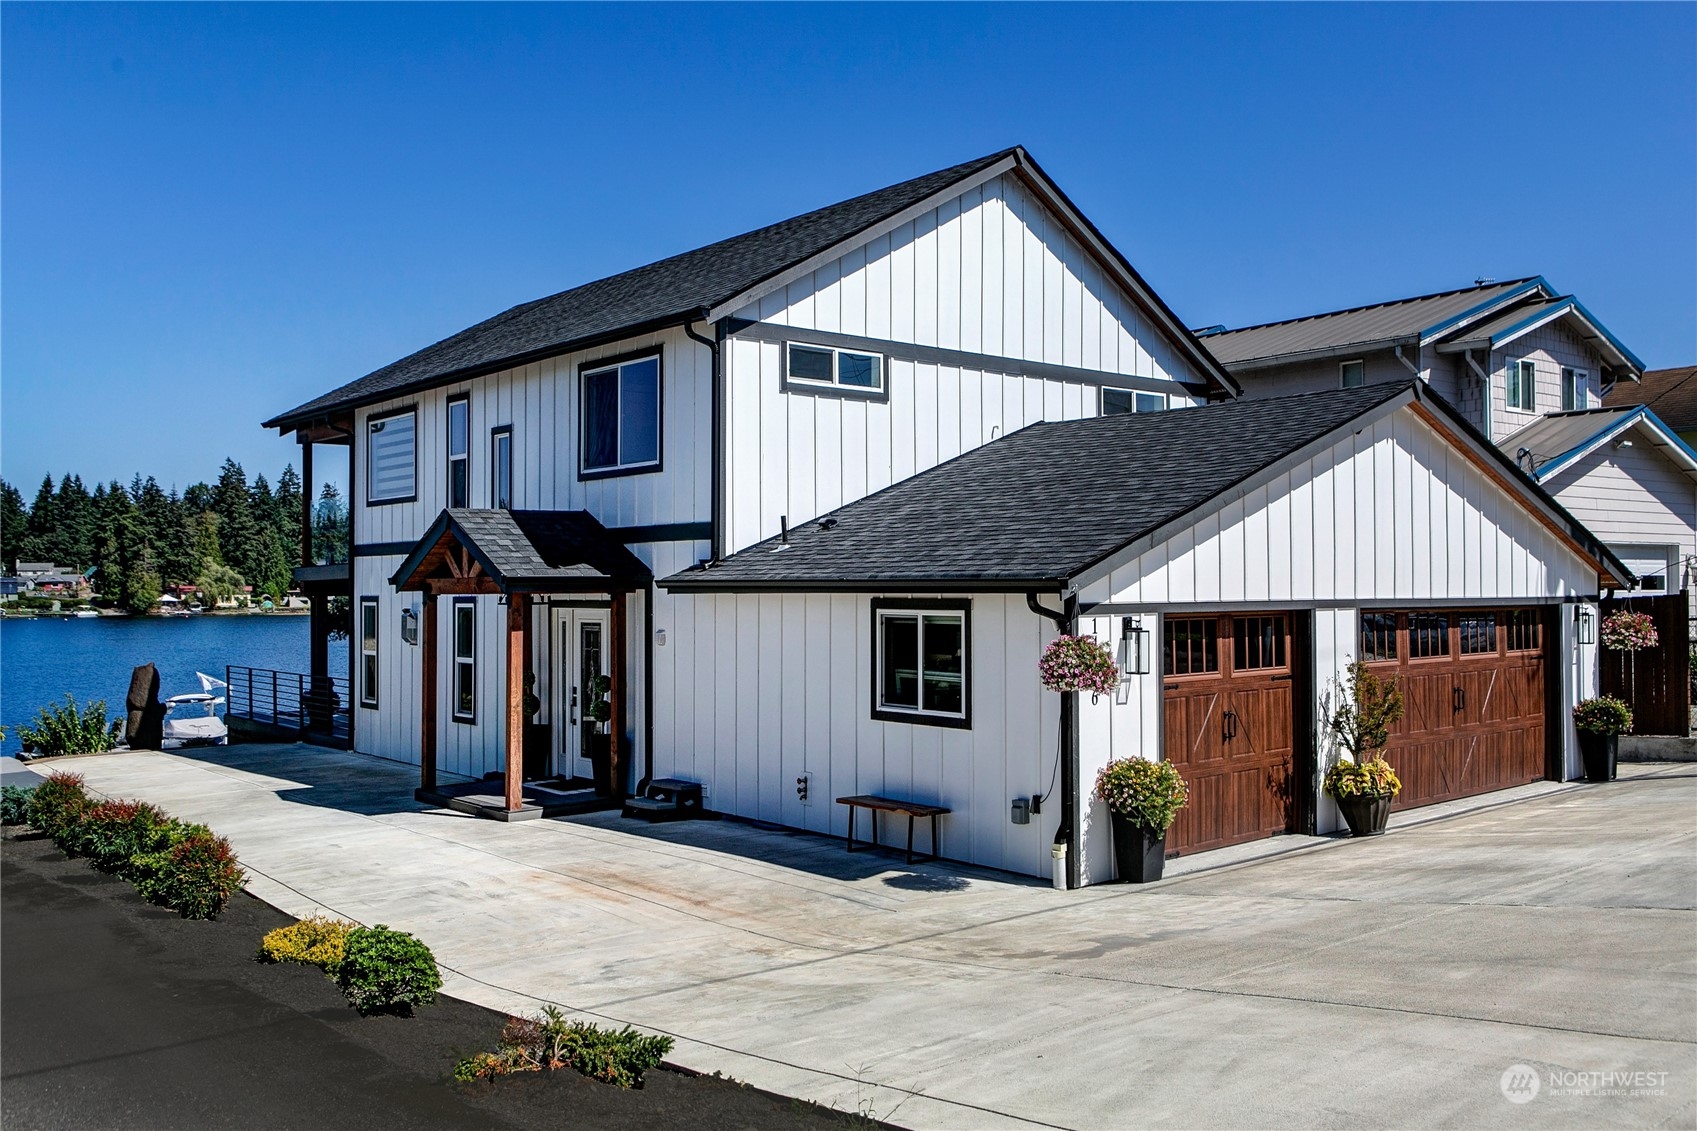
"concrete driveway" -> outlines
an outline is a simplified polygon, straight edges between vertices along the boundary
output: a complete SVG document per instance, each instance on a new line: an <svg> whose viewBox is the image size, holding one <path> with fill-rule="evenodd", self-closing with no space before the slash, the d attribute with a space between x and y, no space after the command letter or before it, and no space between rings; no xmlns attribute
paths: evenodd
<svg viewBox="0 0 1697 1131"><path fill-rule="evenodd" d="M523 1011L541 1001L675 1035L676 1063L916 1127L1362 1127L1692 1127L1697 1117L1697 766L1628 766L1611 786L1538 786L1493 796L1467 813L1403 825L1371 842L1279 839L1280 854L1241 863L1214 853L1188 866L1227 863L1144 887L1104 886L1066 894L1001 874L843 851L841 842L721 821L650 827L608 816L505 824L423 809L410 801L413 768L306 747L239 747L191 754L123 754L73 760L95 789L151 800L229 835L251 871L253 892L294 915L318 909L418 932L448 968L447 992L495 1007ZM1504 1098L1504 1072L1518 1064L1537 1074L1539 1094L1522 1104ZM1624 1083L1570 1074L1649 1073Z"/></svg>

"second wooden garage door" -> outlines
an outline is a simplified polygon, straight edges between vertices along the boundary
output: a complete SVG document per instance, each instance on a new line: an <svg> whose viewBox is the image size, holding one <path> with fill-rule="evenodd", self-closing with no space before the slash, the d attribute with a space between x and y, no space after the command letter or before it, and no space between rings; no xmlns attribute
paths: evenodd
<svg viewBox="0 0 1697 1131"><path fill-rule="evenodd" d="M1362 614L1361 655L1381 676L1397 675L1404 693L1405 715L1394 731L1386 754L1404 784L1394 808L1408 808L1520 785L1544 777L1546 725L1545 668L1542 615L1538 609L1371 612Z"/></svg>
<svg viewBox="0 0 1697 1131"><path fill-rule="evenodd" d="M1190 801L1168 832L1168 853L1200 851L1268 836L1290 828L1294 737L1290 617L1281 613L1164 620L1164 755L1189 783Z"/></svg>

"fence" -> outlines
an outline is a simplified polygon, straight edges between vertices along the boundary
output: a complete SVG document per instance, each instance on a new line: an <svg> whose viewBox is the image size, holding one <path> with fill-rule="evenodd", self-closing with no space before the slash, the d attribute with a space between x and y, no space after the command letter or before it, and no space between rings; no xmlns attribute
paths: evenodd
<svg viewBox="0 0 1697 1131"><path fill-rule="evenodd" d="M226 668L226 718L244 720L262 732L274 732L278 737L346 748L350 745L351 732L348 705L349 681L342 677L314 677L301 673L233 666Z"/></svg>
<svg viewBox="0 0 1697 1131"><path fill-rule="evenodd" d="M1635 734L1684 736L1690 733L1690 711L1692 699L1688 598L1684 592L1660 596L1607 599L1600 604L1603 618L1623 610L1650 614L1654 621L1660 641L1655 648L1630 653L1601 649L1601 692L1625 699L1633 706Z"/></svg>

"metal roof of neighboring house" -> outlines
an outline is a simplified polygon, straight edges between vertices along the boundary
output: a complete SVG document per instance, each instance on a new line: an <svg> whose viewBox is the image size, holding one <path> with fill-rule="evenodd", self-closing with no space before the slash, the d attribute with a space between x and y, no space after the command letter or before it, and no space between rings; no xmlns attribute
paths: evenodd
<svg viewBox="0 0 1697 1131"><path fill-rule="evenodd" d="M1054 591L1064 589L1134 543L1175 534L1190 515L1304 449L1370 414L1417 400L1431 403L1509 480L1516 481L1586 551L1626 578L1631 573L1588 532L1438 397L1411 380L1355 388L1142 414L1126 414L1031 425L789 531L788 542L771 538L709 566L698 566L664 579L663 586L676 590L919 591Z"/></svg>
<svg viewBox="0 0 1697 1131"><path fill-rule="evenodd" d="M1615 366L1626 369L1635 375L1642 371L1642 362L1572 295L1517 301L1501 311L1455 332L1445 334L1437 347L1440 352L1457 352L1470 349L1495 349L1505 347L1520 337L1558 319L1566 319L1577 326L1581 337Z"/></svg>
<svg viewBox="0 0 1697 1131"><path fill-rule="evenodd" d="M1643 438L1697 480L1697 454L1657 414L1645 406L1629 405L1550 414L1534 421L1502 442L1503 450L1513 454L1517 464L1542 483L1604 444L1617 441L1625 432L1636 430Z"/></svg>
<svg viewBox="0 0 1697 1131"><path fill-rule="evenodd" d="M594 516L585 511L564 511L484 509L444 509L391 578L391 584L401 589L419 587L408 583L436 562L449 539L463 547L502 591L544 591L603 590L647 583L651 571L621 542L615 539Z"/></svg>
<svg viewBox="0 0 1697 1131"><path fill-rule="evenodd" d="M1697 365L1645 371L1637 384L1617 383L1605 397L1605 404L1610 408L1634 405L1646 405L1666 424L1679 433L1697 431Z"/></svg>
<svg viewBox="0 0 1697 1131"><path fill-rule="evenodd" d="M1201 341L1229 369L1264 359L1294 360L1305 355L1325 356L1350 347L1383 346L1416 341L1438 328L1466 326L1468 318L1479 316L1510 299L1538 292L1544 282L1537 276L1487 284L1203 335Z"/></svg>
<svg viewBox="0 0 1697 1131"><path fill-rule="evenodd" d="M1062 209L1077 211L1021 147L1013 147L672 257L517 306L264 422L286 432L337 412L570 351L707 318L708 312L738 299L758 287L956 185L1000 167L1019 168L1051 189ZM1077 219L1172 327L1175 338L1191 353L1198 367L1234 394L1240 390L1113 247L1078 213Z"/></svg>

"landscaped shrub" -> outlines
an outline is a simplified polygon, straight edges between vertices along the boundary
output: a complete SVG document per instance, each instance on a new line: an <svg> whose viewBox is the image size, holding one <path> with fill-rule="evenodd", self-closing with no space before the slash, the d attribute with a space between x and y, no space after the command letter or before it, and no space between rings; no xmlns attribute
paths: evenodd
<svg viewBox="0 0 1697 1131"><path fill-rule="evenodd" d="M244 882L245 876L226 838L214 836L204 825L174 825L171 830L171 845L163 850L131 857L129 871L138 891L147 899L176 911L184 918L215 919Z"/></svg>
<svg viewBox="0 0 1697 1131"><path fill-rule="evenodd" d="M20 727L19 738L24 747L38 755L67 755L99 753L111 750L117 743L122 724L122 719L108 721L105 700L91 701L79 710L73 697L67 692L65 705L44 707L40 710L34 725Z"/></svg>
<svg viewBox="0 0 1697 1131"><path fill-rule="evenodd" d="M271 963L290 962L317 966L334 978L345 955L349 931L356 925L343 920L314 915L289 926L275 929L265 934L260 945L260 958Z"/></svg>
<svg viewBox="0 0 1697 1131"><path fill-rule="evenodd" d="M9 825L24 825L28 819L28 809L31 790L20 786L0 786L0 824Z"/></svg>
<svg viewBox="0 0 1697 1131"><path fill-rule="evenodd" d="M56 771L32 791L28 808L28 822L37 830L51 837L63 850L72 851L65 845L75 839L83 817L93 804L84 789L83 776L62 771Z"/></svg>
<svg viewBox="0 0 1697 1131"><path fill-rule="evenodd" d="M77 853L88 858L95 867L104 871L128 874L132 857L164 850L171 843L174 822L162 811L148 803L130 800L99 802L88 809L77 831L75 849Z"/></svg>
<svg viewBox="0 0 1697 1131"><path fill-rule="evenodd" d="M459 1081L491 1078L512 1073L571 1068L586 1076L624 1088L641 1087L644 1072L659 1065L674 1043L669 1036L645 1036L632 1028L606 1029L589 1022L568 1021L557 1008L548 1005L538 1017L511 1018L504 1028L496 1052L482 1052L456 1063L454 1074Z"/></svg>
<svg viewBox="0 0 1697 1131"><path fill-rule="evenodd" d="M371 928L355 927L348 931L343 958L337 970L338 983L351 1004L362 1013L395 1012L408 1016L415 1007L433 1003L441 978L432 954L425 944L410 934L380 924Z"/></svg>

